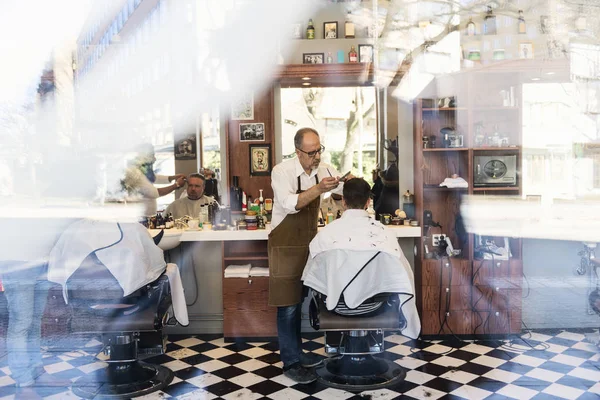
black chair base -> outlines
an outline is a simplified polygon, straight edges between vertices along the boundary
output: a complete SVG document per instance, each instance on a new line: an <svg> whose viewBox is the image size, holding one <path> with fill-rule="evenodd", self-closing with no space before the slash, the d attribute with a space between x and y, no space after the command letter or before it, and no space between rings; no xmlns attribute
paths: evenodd
<svg viewBox="0 0 600 400"><path fill-rule="evenodd" d="M174 377L174 372L165 367L158 365L154 365L139 361L119 363L109 363L108 367L87 376L76 381L73 385L72 390L75 395L88 399L127 399L148 394L166 387L170 384Z"/></svg>
<svg viewBox="0 0 600 400"><path fill-rule="evenodd" d="M359 392L367 390L374 390L391 387L404 381L407 372L397 364L388 360L368 355L346 355L325 360L323 365L315 370L319 381L327 386L352 392Z"/></svg>

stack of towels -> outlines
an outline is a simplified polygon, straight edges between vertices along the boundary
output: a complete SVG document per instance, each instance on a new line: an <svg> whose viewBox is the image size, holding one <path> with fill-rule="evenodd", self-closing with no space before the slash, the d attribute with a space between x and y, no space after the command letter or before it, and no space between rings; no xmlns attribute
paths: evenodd
<svg viewBox="0 0 600 400"><path fill-rule="evenodd" d="M269 276L269 267L252 267L251 264L245 264L243 265L230 265L225 268L224 275L225 278L243 278L254 277Z"/></svg>

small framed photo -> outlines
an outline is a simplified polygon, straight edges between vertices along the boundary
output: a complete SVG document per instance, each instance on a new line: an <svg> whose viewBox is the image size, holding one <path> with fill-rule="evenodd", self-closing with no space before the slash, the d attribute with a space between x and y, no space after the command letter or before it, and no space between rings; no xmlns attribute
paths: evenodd
<svg viewBox="0 0 600 400"><path fill-rule="evenodd" d="M368 63L373 62L373 46L371 45L366 45L362 44L358 46L359 60L360 63Z"/></svg>
<svg viewBox="0 0 600 400"><path fill-rule="evenodd" d="M266 144L262 145L249 145L249 163L250 161L249 170L251 176L266 176L270 175L271 171L271 144Z"/></svg>
<svg viewBox="0 0 600 400"><path fill-rule="evenodd" d="M519 44L519 57L522 59L534 59L534 52L533 43L529 42L524 42Z"/></svg>
<svg viewBox="0 0 600 400"><path fill-rule="evenodd" d="M174 155L176 160L196 160L196 140L194 135L178 139L174 147Z"/></svg>
<svg viewBox="0 0 600 400"><path fill-rule="evenodd" d="M294 39L302 39L302 24L300 23L295 23L291 25L291 38Z"/></svg>
<svg viewBox="0 0 600 400"><path fill-rule="evenodd" d="M254 110L253 93L247 93L234 99L231 105L231 120L254 120Z"/></svg>
<svg viewBox="0 0 600 400"><path fill-rule="evenodd" d="M303 53L303 63L306 64L323 64L324 62L324 53Z"/></svg>
<svg viewBox="0 0 600 400"><path fill-rule="evenodd" d="M324 39L337 39L338 37L338 24L337 20L332 22L324 22L324 30L323 28L324 35Z"/></svg>
<svg viewBox="0 0 600 400"><path fill-rule="evenodd" d="M239 125L239 129L240 139L241 142L248 141L265 141L265 127L264 123L245 123Z"/></svg>

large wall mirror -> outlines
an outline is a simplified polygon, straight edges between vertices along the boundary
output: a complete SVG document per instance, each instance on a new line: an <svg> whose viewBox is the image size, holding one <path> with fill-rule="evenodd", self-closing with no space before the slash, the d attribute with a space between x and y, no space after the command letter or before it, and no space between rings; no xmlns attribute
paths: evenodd
<svg viewBox="0 0 600 400"><path fill-rule="evenodd" d="M323 161L334 166L341 174L350 171L355 175L364 177L372 185L372 170L376 168L378 162L377 149L378 140L376 88L368 86L358 86L354 87L321 87L299 88L282 88L280 94L281 118L281 142L283 159L295 157L293 138L297 130L302 127L312 127L320 133L322 144L326 147L322 157Z"/></svg>

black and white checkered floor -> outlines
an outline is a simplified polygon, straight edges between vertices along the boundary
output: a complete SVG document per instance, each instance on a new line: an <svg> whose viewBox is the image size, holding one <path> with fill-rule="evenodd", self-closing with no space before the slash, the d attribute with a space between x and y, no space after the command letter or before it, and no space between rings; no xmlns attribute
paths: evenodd
<svg viewBox="0 0 600 400"><path fill-rule="evenodd" d="M523 336L534 349L518 338L511 341L415 341L396 335L386 337L387 349L384 356L408 369L406 381L398 387L356 394L326 387L318 383L299 385L283 376L276 343L225 343L219 335L170 336L166 354L147 359L147 361L165 365L175 372L175 379L164 391L151 394L140 399L283 399L442 399L600 399L600 354L597 347L586 340L586 334L593 331L554 331L529 332ZM100 350L100 343L94 340L76 350L67 352L46 351L44 360L46 372L63 379L75 381L80 377L106 365L94 355ZM15 398L15 389L5 355L0 360L0 400ZM45 399L73 399L78 398L67 388L36 387L36 391ZM324 355L323 337L319 334L305 334L304 350Z"/></svg>

